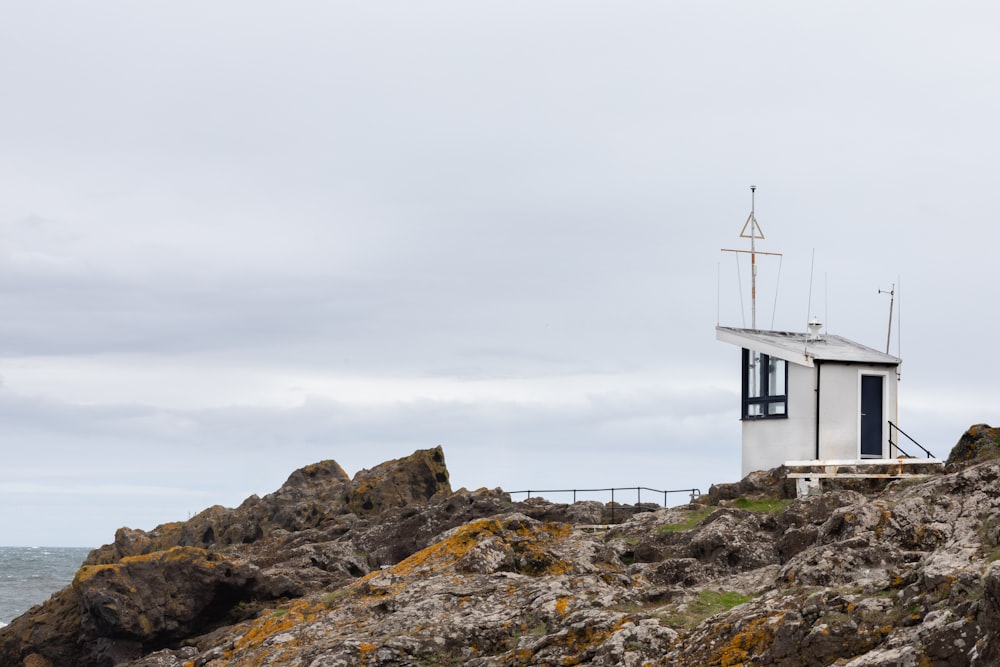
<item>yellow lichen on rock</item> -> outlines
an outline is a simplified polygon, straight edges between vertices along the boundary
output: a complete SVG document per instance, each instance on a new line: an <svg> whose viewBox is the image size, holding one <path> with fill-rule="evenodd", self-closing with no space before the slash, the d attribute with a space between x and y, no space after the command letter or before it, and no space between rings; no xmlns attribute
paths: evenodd
<svg viewBox="0 0 1000 667"><path fill-rule="evenodd" d="M366 666L373 655L377 647L377 645L373 643L361 643L359 647L359 656L362 667Z"/></svg>
<svg viewBox="0 0 1000 667"><path fill-rule="evenodd" d="M430 573L447 567L453 564L463 556L485 536L497 536L504 530L499 520L493 519L481 519L465 525L454 531L452 535L412 555L389 569L395 575L407 575L419 570L426 570Z"/></svg>
<svg viewBox="0 0 1000 667"><path fill-rule="evenodd" d="M269 616L251 622L247 631L234 641L233 652L259 646L272 637L307 622L312 619L316 610L316 606L311 600L298 600L283 608L274 610Z"/></svg>
<svg viewBox="0 0 1000 667"><path fill-rule="evenodd" d="M762 654L773 642L776 632L781 620L785 616L783 612L773 616L763 616L750 620L742 630L733 636L729 643L722 647L714 659L721 667L735 667L749 663L755 656Z"/></svg>
<svg viewBox="0 0 1000 667"><path fill-rule="evenodd" d="M118 572L121 567L117 564L106 564L102 565L91 565L83 566L79 569L74 577L72 584L74 587L78 587L96 575L102 572L111 571Z"/></svg>
<svg viewBox="0 0 1000 667"><path fill-rule="evenodd" d="M470 522L460 527L447 537L405 559L388 570L392 575L405 576L416 573L433 574L453 566L484 540L497 540L512 550L520 569L529 574L544 574L555 575L568 573L572 568L569 562L554 557L547 549L555 543L570 536L572 532L569 526L554 523L538 524L534 522L515 520L502 521L492 518Z"/></svg>
<svg viewBox="0 0 1000 667"><path fill-rule="evenodd" d="M562 639L562 643L573 653L563 658L561 664L568 667L579 664L585 660L588 651L600 645L624 625L624 620L619 620L607 628L597 627L590 625L575 625L568 630Z"/></svg>
<svg viewBox="0 0 1000 667"><path fill-rule="evenodd" d="M570 597L560 597L556 600L555 607L556 611L562 616L564 616L568 613Z"/></svg>

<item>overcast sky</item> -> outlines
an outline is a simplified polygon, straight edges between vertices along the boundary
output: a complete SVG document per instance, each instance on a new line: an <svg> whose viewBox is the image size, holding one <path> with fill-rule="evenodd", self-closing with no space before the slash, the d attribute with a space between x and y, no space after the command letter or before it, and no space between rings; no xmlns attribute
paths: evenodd
<svg viewBox="0 0 1000 667"><path fill-rule="evenodd" d="M901 283L891 351L904 357L900 426L943 458L971 423L1000 423L997 302L1000 8L989 2L431 2L31 0L0 7L0 544L98 546L123 525L143 529L275 490L296 467L335 458L349 473L441 443L455 488L707 487L739 479L739 350L715 341L715 325L749 326L749 266L721 248L740 247L753 183L764 249L784 256L761 258L757 325L799 331L813 312L834 332L884 350L891 285Z"/></svg>

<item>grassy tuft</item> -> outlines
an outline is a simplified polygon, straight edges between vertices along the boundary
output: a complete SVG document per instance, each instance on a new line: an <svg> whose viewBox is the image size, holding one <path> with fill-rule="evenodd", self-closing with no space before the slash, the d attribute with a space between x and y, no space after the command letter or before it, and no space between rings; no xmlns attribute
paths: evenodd
<svg viewBox="0 0 1000 667"><path fill-rule="evenodd" d="M717 509L714 507L706 507L689 511L685 519L679 523L662 525L657 530L658 533L687 531L692 529L701 521Z"/></svg>
<svg viewBox="0 0 1000 667"><path fill-rule="evenodd" d="M733 501L733 506L737 508L746 510L769 513L777 513L785 510L792 501L788 499L771 498L765 499L750 499L741 497Z"/></svg>
<svg viewBox="0 0 1000 667"><path fill-rule="evenodd" d="M702 590L695 599L689 602L683 610L672 613L657 614L662 623L677 630L684 631L694 628L706 618L725 611L751 600L753 596L731 591L724 591Z"/></svg>

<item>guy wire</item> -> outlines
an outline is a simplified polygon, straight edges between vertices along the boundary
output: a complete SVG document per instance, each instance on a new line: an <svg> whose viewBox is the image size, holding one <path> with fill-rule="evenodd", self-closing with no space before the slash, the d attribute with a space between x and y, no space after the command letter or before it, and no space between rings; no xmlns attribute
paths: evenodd
<svg viewBox="0 0 1000 667"><path fill-rule="evenodd" d="M779 255L779 266L777 275L777 279L775 291L775 295L772 314L771 326L771 330L774 331L774 324L776 312L777 301L779 292L781 272L781 268L783 257L783 255Z"/></svg>

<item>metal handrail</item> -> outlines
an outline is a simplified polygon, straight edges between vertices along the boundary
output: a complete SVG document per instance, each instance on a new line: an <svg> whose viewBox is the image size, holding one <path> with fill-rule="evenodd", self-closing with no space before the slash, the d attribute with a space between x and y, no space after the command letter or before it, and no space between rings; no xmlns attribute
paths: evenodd
<svg viewBox="0 0 1000 667"><path fill-rule="evenodd" d="M889 444L894 447L905 456L909 458L915 458L912 457L899 447L898 443L894 443L892 439L892 429L894 429L905 437L927 454L926 458L935 458L933 454L927 449L901 429L890 420L888 422L890 429Z"/></svg>
<svg viewBox="0 0 1000 667"><path fill-rule="evenodd" d="M614 491L637 491L637 504L641 502L641 491L644 490L653 492L659 494L663 493L664 499L663 506L666 506L667 495L671 493L689 493L692 501L702 494L698 488L670 490L662 490L645 487L639 487L619 487L599 488L577 489L542 489L510 491L506 493L511 495L518 494L526 494L526 499L530 499L532 494L549 493L573 493L573 503L577 502L575 494L580 493L605 492L611 492L611 502L614 502Z"/></svg>
<svg viewBox="0 0 1000 667"><path fill-rule="evenodd" d="M902 455L902 457L907 458L915 458L907 452L900 447L897 443L893 443L890 435L890 446L895 448L898 453Z"/></svg>
<svg viewBox="0 0 1000 667"><path fill-rule="evenodd" d="M573 503L577 503L577 493L611 492L610 507L611 523L614 523L614 514L616 505L614 495L615 491L635 491L637 495L636 505L641 504L641 491L644 490L663 495L663 507L667 507L667 495L671 493L688 493L692 502L701 495L701 491L696 488L671 490L661 490L648 487L636 486L638 487L621 487L578 489L550 489L509 491L508 494L512 496L516 494L526 494L525 502L531 498L532 494L553 493L573 493Z"/></svg>

